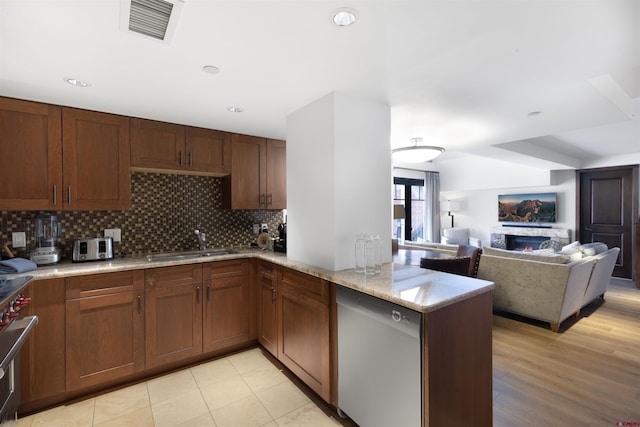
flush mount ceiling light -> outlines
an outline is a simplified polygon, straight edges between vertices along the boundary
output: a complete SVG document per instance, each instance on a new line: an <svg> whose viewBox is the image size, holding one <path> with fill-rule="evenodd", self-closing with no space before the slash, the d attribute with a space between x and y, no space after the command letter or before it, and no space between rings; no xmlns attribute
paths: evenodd
<svg viewBox="0 0 640 427"><path fill-rule="evenodd" d="M392 156L393 160L402 162L413 163L417 163L426 162L432 160L444 152L446 150L441 147L419 145L423 139L421 138L411 138L410 141L414 145L392 149Z"/></svg>
<svg viewBox="0 0 640 427"><path fill-rule="evenodd" d="M242 107L234 106L229 106L231 107L227 107L227 111L234 113L240 113L244 111Z"/></svg>
<svg viewBox="0 0 640 427"><path fill-rule="evenodd" d="M351 8L343 7L344 8L339 8L331 12L330 17L331 22L335 25L339 27L346 27L354 24L359 21L359 12L356 10Z"/></svg>
<svg viewBox="0 0 640 427"><path fill-rule="evenodd" d="M78 87L88 87L89 85L89 83L85 81L79 79L73 78L68 78L66 77L62 79L69 84Z"/></svg>

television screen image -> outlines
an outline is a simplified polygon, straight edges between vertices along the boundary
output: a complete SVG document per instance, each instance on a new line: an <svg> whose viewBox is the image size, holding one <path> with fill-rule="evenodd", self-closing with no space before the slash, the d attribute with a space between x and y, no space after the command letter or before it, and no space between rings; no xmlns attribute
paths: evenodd
<svg viewBox="0 0 640 427"><path fill-rule="evenodd" d="M556 222L556 193L533 193L529 194L498 195L498 200L499 222L552 223Z"/></svg>

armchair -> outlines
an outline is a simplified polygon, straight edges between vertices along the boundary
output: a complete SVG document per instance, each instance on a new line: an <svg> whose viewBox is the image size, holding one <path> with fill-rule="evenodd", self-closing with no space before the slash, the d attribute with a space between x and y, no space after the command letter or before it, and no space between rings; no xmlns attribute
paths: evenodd
<svg viewBox="0 0 640 427"><path fill-rule="evenodd" d="M471 261L471 257L434 258L424 257L420 259L420 267L422 268L445 272L460 275L467 276L469 271Z"/></svg>
<svg viewBox="0 0 640 427"><path fill-rule="evenodd" d="M469 245L469 228L446 228L442 230L441 243L446 244Z"/></svg>

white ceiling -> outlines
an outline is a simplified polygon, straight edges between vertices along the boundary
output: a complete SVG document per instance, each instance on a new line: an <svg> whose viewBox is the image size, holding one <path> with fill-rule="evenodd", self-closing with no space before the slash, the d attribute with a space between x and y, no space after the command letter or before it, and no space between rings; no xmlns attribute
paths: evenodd
<svg viewBox="0 0 640 427"><path fill-rule="evenodd" d="M640 153L640 0L541 0L303 1L185 0L170 44L120 30L121 0L0 0L0 95L268 137L286 138L286 116L332 91L345 91L390 104L392 119L391 146L405 145L411 137L422 137L426 144L446 147L444 157L465 153L514 161L549 169L577 168L594 158ZM350 28L336 28L329 20L330 11L347 5L360 11L360 21ZM89 81L89 88L68 86L62 77L73 77ZM214 75L203 72L203 65L215 65L222 71ZM228 113L227 106L242 106L243 113ZM534 117L526 116L531 111L544 112Z"/></svg>

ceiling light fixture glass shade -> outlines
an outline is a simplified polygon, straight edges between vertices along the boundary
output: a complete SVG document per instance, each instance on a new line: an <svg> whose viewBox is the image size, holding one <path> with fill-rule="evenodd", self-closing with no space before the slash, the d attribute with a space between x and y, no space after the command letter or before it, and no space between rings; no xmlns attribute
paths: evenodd
<svg viewBox="0 0 640 427"><path fill-rule="evenodd" d="M414 145L392 149L392 156L393 160L402 162L413 163L420 163L433 160L446 150L442 147L418 145L422 142L422 138L412 138L411 141Z"/></svg>

